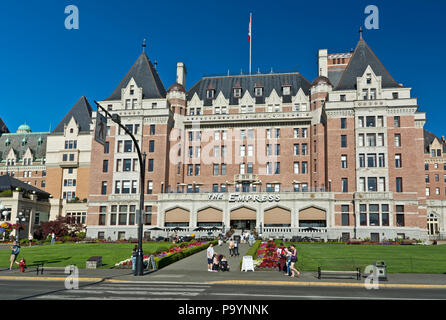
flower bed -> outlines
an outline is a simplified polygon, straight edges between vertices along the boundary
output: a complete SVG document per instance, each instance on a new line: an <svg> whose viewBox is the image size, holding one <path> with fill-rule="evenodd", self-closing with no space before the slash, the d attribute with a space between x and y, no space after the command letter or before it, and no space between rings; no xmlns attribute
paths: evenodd
<svg viewBox="0 0 446 320"><path fill-rule="evenodd" d="M256 270L278 270L279 266L279 258L276 251L277 247L274 241L268 241L260 244L260 246L257 252L257 257L259 261L256 266Z"/></svg>
<svg viewBox="0 0 446 320"><path fill-rule="evenodd" d="M164 258L171 256L175 254L184 252L186 250L191 249L202 246L202 245L208 243L206 242L192 242L188 243L184 243L178 246L172 247L167 250L164 250L159 252L155 252L154 256L158 266L158 261ZM115 268L132 268L132 258L130 258L115 264ZM148 263L150 258L150 255L145 255L143 259L143 261Z"/></svg>

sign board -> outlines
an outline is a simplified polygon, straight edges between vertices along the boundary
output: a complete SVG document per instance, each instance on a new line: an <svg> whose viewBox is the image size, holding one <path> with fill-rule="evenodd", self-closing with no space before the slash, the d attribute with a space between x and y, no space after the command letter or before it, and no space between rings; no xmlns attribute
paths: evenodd
<svg viewBox="0 0 446 320"><path fill-rule="evenodd" d="M98 112L96 114L96 120L95 133L94 140L100 144L105 146L106 142L107 126L107 118Z"/></svg>
<svg viewBox="0 0 446 320"><path fill-rule="evenodd" d="M246 195L237 193L231 193L230 195L229 193L227 200L230 202L257 202L261 203L268 202L280 202L280 194L275 194L249 195L251 194ZM226 195L222 193L209 193L208 196L208 200L225 200Z"/></svg>
<svg viewBox="0 0 446 320"><path fill-rule="evenodd" d="M243 271L247 272L248 270L252 270L254 273L254 269L253 258L252 256L243 256L243 259L241 271Z"/></svg>

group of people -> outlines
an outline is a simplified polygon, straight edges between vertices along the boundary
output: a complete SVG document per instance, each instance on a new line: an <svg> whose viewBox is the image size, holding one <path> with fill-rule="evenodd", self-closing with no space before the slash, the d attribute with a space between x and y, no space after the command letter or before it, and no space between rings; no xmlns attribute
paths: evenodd
<svg viewBox="0 0 446 320"><path fill-rule="evenodd" d="M294 245L290 245L287 249L282 242L279 247L277 249L277 254L280 258L279 263L279 270L280 272L284 272L284 274L295 278L296 274L299 278L300 272L295 268L295 264L298 260L296 247Z"/></svg>
<svg viewBox="0 0 446 320"><path fill-rule="evenodd" d="M234 240L235 239L231 238L228 245L229 247L229 251L230 257L237 256L239 256L239 251L238 249L239 243L238 239Z"/></svg>
<svg viewBox="0 0 446 320"><path fill-rule="evenodd" d="M229 271L229 267L228 262L225 256L221 254L217 254L214 250L212 242L207 249L208 270L209 272L228 271Z"/></svg>

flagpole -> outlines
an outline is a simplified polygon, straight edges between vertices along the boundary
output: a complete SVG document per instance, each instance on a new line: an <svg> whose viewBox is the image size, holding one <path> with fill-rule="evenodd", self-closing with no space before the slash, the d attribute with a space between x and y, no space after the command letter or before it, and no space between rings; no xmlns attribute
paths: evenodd
<svg viewBox="0 0 446 320"><path fill-rule="evenodd" d="M252 13L250 13L250 31L249 29L250 33L250 45L249 62L249 73L251 76L251 61L252 45Z"/></svg>

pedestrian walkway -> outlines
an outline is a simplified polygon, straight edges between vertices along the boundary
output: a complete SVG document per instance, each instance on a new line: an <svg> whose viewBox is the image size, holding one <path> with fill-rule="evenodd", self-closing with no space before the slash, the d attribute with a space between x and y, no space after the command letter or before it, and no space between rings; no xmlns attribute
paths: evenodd
<svg viewBox="0 0 446 320"><path fill-rule="evenodd" d="M207 264L206 249L154 272L146 272L144 276L134 276L130 269L79 269L79 281L117 281L160 282L167 282L231 284L256 284L318 286L363 286L365 282L364 276L359 280L352 278L325 278L321 280L317 279L317 272L302 272L300 278L291 278L278 271L256 271L240 272L240 261L249 249L249 244L240 244L238 257L229 257L228 243L223 243L223 245L214 247L215 253L226 255L231 271L212 273L207 271ZM409 286L422 288L424 285L446 289L446 274L388 274L388 281L379 281L384 286ZM0 272L0 280L14 280L18 279L39 280L47 280L52 279L57 281L64 280L67 276L63 271L53 272L49 270L42 275L37 275L34 269L29 269L24 273L20 273L18 269L11 271L3 268Z"/></svg>

